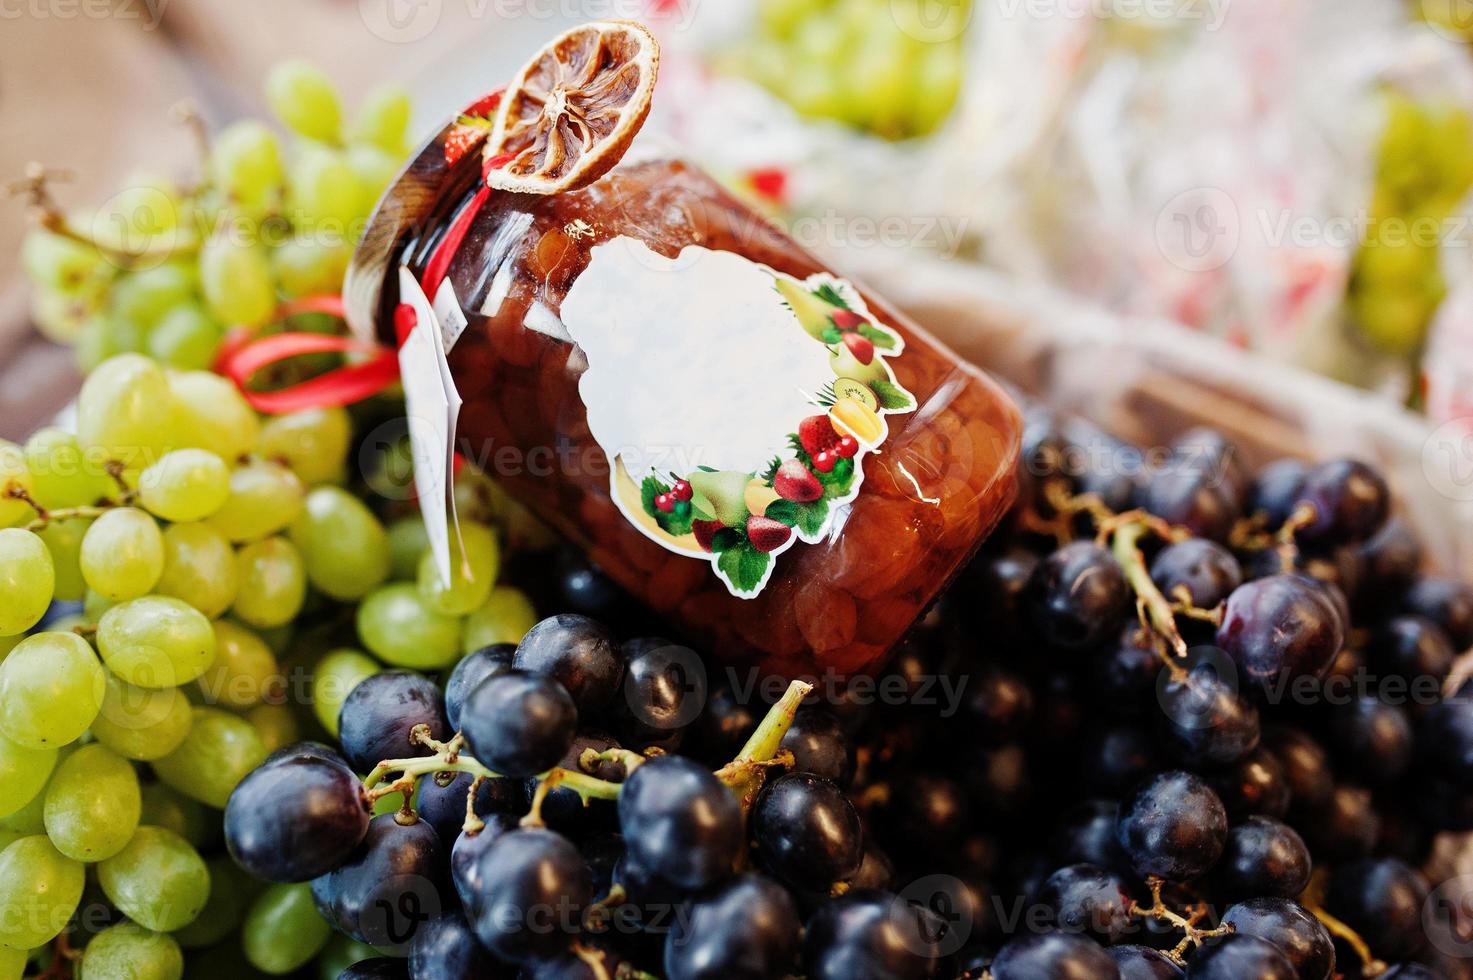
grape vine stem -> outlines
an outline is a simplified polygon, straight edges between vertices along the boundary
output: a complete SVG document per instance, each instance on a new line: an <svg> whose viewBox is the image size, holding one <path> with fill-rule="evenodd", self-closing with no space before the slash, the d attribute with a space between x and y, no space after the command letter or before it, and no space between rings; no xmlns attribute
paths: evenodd
<svg viewBox="0 0 1473 980"><path fill-rule="evenodd" d="M412 816L410 800L418 777L440 772L468 773L475 777L467 801L467 829L477 822L474 813L474 795L480 780L505 778L463 751L466 741L460 732L447 742L434 739L426 725L417 725L410 733L410 742L427 746L432 755L381 761L362 781L370 803L396 793L403 793L406 801L401 817ZM792 753L779 747L782 739L788 730L802 701L814 688L804 681L792 681L784 695L769 711L736 758L716 773L742 800L744 811L749 808L764 780L767 767L793 765ZM523 826L542 826L541 805L552 789L561 787L576 791L586 806L591 799L617 800L623 784L600 779L589 774L556 766L534 777L538 783L531 810L523 820ZM631 769L648 760L628 758L639 754L619 751L616 758ZM598 756L614 758L605 752Z"/></svg>
<svg viewBox="0 0 1473 980"><path fill-rule="evenodd" d="M1170 654L1163 654L1163 658L1177 680L1184 679L1185 675L1177 661L1187 657L1187 647L1177 627L1173 605L1155 584L1150 575L1139 542L1152 528L1147 520L1126 514L1101 526L1100 534L1110 540L1112 551L1136 597L1139 612L1144 623L1170 647Z"/></svg>
<svg viewBox="0 0 1473 980"><path fill-rule="evenodd" d="M735 758L715 774L739 797L744 812L749 810L764 782L766 768L773 765L792 764L791 752L780 751L780 743L790 727L802 702L813 689L811 684L798 680L793 680L779 701L771 708Z"/></svg>
<svg viewBox="0 0 1473 980"><path fill-rule="evenodd" d="M1232 925L1224 925L1211 929L1199 929L1197 924L1205 914L1205 909L1194 910L1192 916L1184 916L1167 907L1162 896L1164 880L1154 875L1146 879L1152 901L1151 907L1143 908L1137 904L1132 909L1133 914L1166 922L1183 931L1184 935L1176 947L1165 953L1179 966L1185 966L1185 954L1190 947L1199 946L1208 939L1234 932Z"/></svg>

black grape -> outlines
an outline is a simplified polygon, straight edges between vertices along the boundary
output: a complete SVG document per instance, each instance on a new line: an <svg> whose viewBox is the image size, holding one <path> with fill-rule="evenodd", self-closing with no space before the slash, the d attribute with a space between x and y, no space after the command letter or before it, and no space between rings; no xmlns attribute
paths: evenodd
<svg viewBox="0 0 1473 980"><path fill-rule="evenodd" d="M259 879L283 883L307 881L332 871L346 861L368 833L372 810L360 780L342 764L318 757L303 755L260 766L237 785L227 804L224 817L225 839L232 858L243 868Z"/></svg>

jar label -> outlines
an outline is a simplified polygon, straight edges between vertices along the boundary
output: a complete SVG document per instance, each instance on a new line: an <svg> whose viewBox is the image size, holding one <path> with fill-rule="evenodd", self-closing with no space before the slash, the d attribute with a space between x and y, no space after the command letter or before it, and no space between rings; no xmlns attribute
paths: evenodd
<svg viewBox="0 0 1473 980"><path fill-rule="evenodd" d="M563 300L559 318L588 361L579 385L592 434L609 459L611 495L628 520L649 538L678 554L708 560L734 596L749 598L761 593L780 554L800 541L815 543L842 529L847 506L861 491L863 454L878 451L888 437L887 415L914 412L916 399L896 382L888 361L903 352L904 338L875 318L851 283L822 273L801 281L731 252L688 245L673 259L623 236L593 247L589 263Z"/></svg>

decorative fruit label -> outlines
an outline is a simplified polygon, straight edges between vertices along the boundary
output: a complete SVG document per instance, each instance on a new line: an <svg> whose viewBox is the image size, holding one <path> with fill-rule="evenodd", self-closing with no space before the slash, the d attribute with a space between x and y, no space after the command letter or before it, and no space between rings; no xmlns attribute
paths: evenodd
<svg viewBox="0 0 1473 980"><path fill-rule="evenodd" d="M898 385L887 361L903 352L902 336L878 321L849 282L819 273L802 282L733 253L689 245L673 258L656 253L636 239L620 237L593 248L590 262L563 301L560 319L588 360L579 384L592 434L610 461L611 495L627 518L649 538L680 554L708 560L734 595L752 598L765 587L779 555L800 541L816 543L843 525L839 515L861 490L863 454L878 450L888 435L887 415L915 411L915 398Z"/></svg>

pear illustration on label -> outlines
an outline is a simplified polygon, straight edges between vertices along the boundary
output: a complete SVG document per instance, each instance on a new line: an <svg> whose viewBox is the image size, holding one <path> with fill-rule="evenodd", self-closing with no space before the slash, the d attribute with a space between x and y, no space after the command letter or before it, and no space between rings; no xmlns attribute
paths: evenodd
<svg viewBox="0 0 1473 980"><path fill-rule="evenodd" d="M622 512L643 534L674 552L707 561L735 596L754 597L764 588L783 552L801 542L815 543L830 534L837 514L861 492L863 456L880 448L888 436L887 415L915 411L915 398L897 383L888 361L903 353L903 337L874 317L852 284L825 274L799 280L730 252L689 245L676 257L663 256L628 236L593 247L590 262L561 303L561 321L588 360L579 384L591 432L611 462L611 494Z"/></svg>

